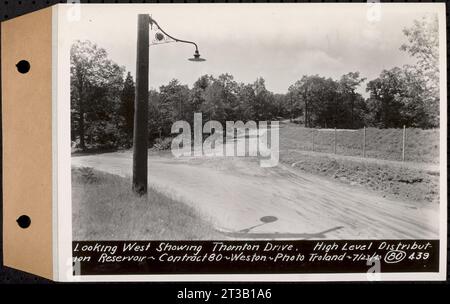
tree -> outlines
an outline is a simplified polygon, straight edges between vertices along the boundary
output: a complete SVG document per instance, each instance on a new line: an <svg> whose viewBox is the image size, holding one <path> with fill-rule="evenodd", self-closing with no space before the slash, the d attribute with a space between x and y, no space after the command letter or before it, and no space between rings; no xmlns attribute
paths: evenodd
<svg viewBox="0 0 450 304"><path fill-rule="evenodd" d="M359 94L355 93L356 89L367 79L360 77L360 72L349 72L341 77L339 84L339 92L344 102L348 101L350 110L350 128L355 128L355 105L357 101L361 99Z"/></svg>
<svg viewBox="0 0 450 304"><path fill-rule="evenodd" d="M233 120L235 117L236 111L235 111L238 106L237 93L238 89L238 85L234 80L232 75L228 74L222 74L217 78L210 76L208 81L209 85L204 90L202 95L203 101L200 110L207 116L209 120L217 120L224 123L227 120Z"/></svg>
<svg viewBox="0 0 450 304"><path fill-rule="evenodd" d="M168 126L166 120L165 122L166 117L162 115L162 111L166 110L161 107L161 102L160 93L155 90L149 90L149 95L148 120L149 118L148 127L148 134L149 142L152 142L156 137L161 139L163 135L165 136L170 134L170 126Z"/></svg>
<svg viewBox="0 0 450 304"><path fill-rule="evenodd" d="M401 69L397 67L390 70L383 70L379 77L369 82L368 82L366 90L370 93L369 104L376 126L381 128L400 127L402 123L399 119L400 116L401 102L399 97L404 93L404 84L401 77Z"/></svg>
<svg viewBox="0 0 450 304"><path fill-rule="evenodd" d="M253 86L249 84L244 84L239 84L237 96L238 105L236 109L236 120L246 121L253 120L255 116L254 107L254 103L256 102L256 98Z"/></svg>
<svg viewBox="0 0 450 304"><path fill-rule="evenodd" d="M275 99L274 94L266 89L265 82L264 78L260 77L253 83L253 88L255 96L255 100L253 106L254 119L260 121L264 121L273 119L276 116L277 108L275 104Z"/></svg>
<svg viewBox="0 0 450 304"><path fill-rule="evenodd" d="M102 144L109 144L115 140L113 135L115 127L117 129L117 120L114 120L118 107L119 102L118 97L123 85L123 77L124 69L109 59L106 51L90 41L78 41L72 45L70 54L71 66L71 104L72 140L79 139L78 147L86 151L86 137L91 145L98 141Z"/></svg>
<svg viewBox="0 0 450 304"><path fill-rule="evenodd" d="M133 136L134 118L134 110L135 88L135 84L132 76L129 71L125 79L123 88L121 92L120 98L121 102L120 110L120 114L123 118L124 121L122 127L123 133L125 133L126 139L129 144L131 144Z"/></svg>
<svg viewBox="0 0 450 304"><path fill-rule="evenodd" d="M291 112L291 120L293 117L293 107L297 107L303 111L304 117L304 124L306 128L311 126L310 115L311 117L310 103L310 99L308 96L308 92L310 88L310 84L313 76L306 76L306 75L289 87L288 92L289 92Z"/></svg>
<svg viewBox="0 0 450 304"><path fill-rule="evenodd" d="M323 127L327 127L336 126L336 118L338 111L338 97L338 84L333 79L329 78L321 77L317 75L307 76L306 75L294 83L289 89L289 93L295 101L292 103L299 106L304 115L304 123L306 127L314 127L318 126Z"/></svg>
<svg viewBox="0 0 450 304"><path fill-rule="evenodd" d="M439 45L438 20L437 15L428 15L419 20L415 20L412 26L403 30L408 42L403 44L400 49L406 52L416 59L416 64L384 70L379 77L369 82L366 90L371 93L368 102L372 122L379 127L401 127L405 125L411 127L430 128L439 126Z"/></svg>
<svg viewBox="0 0 450 304"><path fill-rule="evenodd" d="M289 86L288 91L286 95L286 108L290 121L293 122L295 118L299 116L304 114L306 107L301 104L302 99L300 95L300 82L296 82L295 84Z"/></svg>
<svg viewBox="0 0 450 304"><path fill-rule="evenodd" d="M286 116L288 116L287 105L288 105L288 101L287 94L281 94L277 93L275 94L274 95L274 99L276 112L274 113L274 117L278 118L282 118Z"/></svg>
<svg viewBox="0 0 450 304"><path fill-rule="evenodd" d="M209 87L212 81L212 76L207 75L203 75L195 82L192 89L190 93L190 97L191 107L194 112L196 112L200 111L202 106L205 101L204 94L205 94L205 90Z"/></svg>
<svg viewBox="0 0 450 304"><path fill-rule="evenodd" d="M401 50L405 51L418 60L416 65L407 66L409 76L417 79L413 82L423 87L419 90L425 94L422 97L427 106L425 108L429 121L428 125L434 127L439 126L439 36L439 27L437 14L423 16L421 20L415 20L413 26L404 29L403 32L409 41L401 46Z"/></svg>
<svg viewBox="0 0 450 304"><path fill-rule="evenodd" d="M433 95L427 87L422 77L418 77L417 70L413 67L407 65L403 67L403 77L406 84L405 87L405 92L403 102L402 116L405 120L405 124L412 127L422 128L426 129L435 127L439 125L439 98ZM433 109L433 105L437 107L437 109Z"/></svg>
<svg viewBox="0 0 450 304"><path fill-rule="evenodd" d="M405 125L409 127L424 128L429 128L436 127L435 116L430 111L430 104L433 104L433 97L427 89L422 78L417 76L416 69L407 65L401 68L397 67L390 70L384 70L377 79L368 82L367 89L370 93L370 97L368 101L369 111L372 115L371 120L374 125L381 127L401 127Z"/></svg>
<svg viewBox="0 0 450 304"><path fill-rule="evenodd" d="M409 41L401 46L401 50L405 51L417 59L417 68L424 72L424 76L431 82L438 85L439 79L439 29L438 18L436 14L424 16L421 20L415 20L413 26L409 28L405 28L403 32Z"/></svg>
<svg viewBox="0 0 450 304"><path fill-rule="evenodd" d="M226 100L223 86L217 80L213 80L210 86L207 87L203 95L204 101L201 106L201 112L205 114L208 120L217 120L221 122L225 122L227 118L225 109L226 105Z"/></svg>
<svg viewBox="0 0 450 304"><path fill-rule="evenodd" d="M193 118L191 114L192 112L192 108L189 100L190 92L187 85L181 85L178 80L174 79L169 82L169 85L164 85L160 87L159 100L160 98L160 107L161 121L163 129L163 134L170 134L171 124L176 121L181 120L191 121Z"/></svg>
<svg viewBox="0 0 450 304"><path fill-rule="evenodd" d="M311 101L311 113L314 115L309 119L313 126L318 126L326 128L337 127L337 119L340 114L339 108L340 108L338 93L338 83L331 78L319 77L313 77L310 82L309 95L307 96Z"/></svg>

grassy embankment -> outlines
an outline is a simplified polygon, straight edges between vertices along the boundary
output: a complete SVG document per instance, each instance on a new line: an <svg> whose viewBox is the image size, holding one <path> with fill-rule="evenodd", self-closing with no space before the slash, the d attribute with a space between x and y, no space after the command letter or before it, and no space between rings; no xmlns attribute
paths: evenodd
<svg viewBox="0 0 450 304"><path fill-rule="evenodd" d="M439 163L439 129L425 130L411 128L406 130L406 139L405 160L409 161L431 163ZM390 160L402 160L402 129L386 129L366 128L366 157ZM281 125L280 134L280 149L295 149L308 151L312 151L312 147L313 129L301 127L295 124L290 123ZM341 155L356 156L362 156L363 134L363 130L337 130L337 154ZM314 132L314 151L319 152L334 153L334 130L321 130L319 129Z"/></svg>
<svg viewBox="0 0 450 304"><path fill-rule="evenodd" d="M365 161L361 158L357 159L343 159L330 154L314 153L299 153L299 151L311 151L312 145L312 130L303 128L292 124L282 125L280 132L280 157L281 161L290 165L299 170L309 173L325 176L350 185L359 186L378 192L384 196L389 196L409 201L428 202L439 202L439 173L405 166L395 166L383 163ZM366 152L368 157L393 160L401 159L401 142L402 130L396 129L377 129L369 128L366 134L367 141ZM409 129L406 148L408 161L434 163L438 163L439 149L439 130L429 130ZM362 135L361 131L352 132L344 131L338 133L337 155L361 156ZM316 131L315 142L315 151L332 153L334 136L333 132Z"/></svg>
<svg viewBox="0 0 450 304"><path fill-rule="evenodd" d="M73 240L146 240L209 239L217 238L218 234L210 223L204 220L193 208L172 199L154 189L149 188L147 197L138 197L131 190L130 181L122 177L93 170L89 168L72 169L72 190L73 196L72 200L73 216Z"/></svg>

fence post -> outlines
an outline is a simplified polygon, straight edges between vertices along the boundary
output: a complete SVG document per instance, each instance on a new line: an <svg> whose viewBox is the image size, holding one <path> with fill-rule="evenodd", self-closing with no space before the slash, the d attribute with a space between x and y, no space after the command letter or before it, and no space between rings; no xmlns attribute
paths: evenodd
<svg viewBox="0 0 450 304"><path fill-rule="evenodd" d="M335 126L334 131L334 154L336 154L337 140L337 131Z"/></svg>
<svg viewBox="0 0 450 304"><path fill-rule="evenodd" d="M367 157L366 156L366 128L364 125L363 134L363 158Z"/></svg>
<svg viewBox="0 0 450 304"><path fill-rule="evenodd" d="M403 129L402 146L402 161L405 161L405 154L406 138L406 128L404 124Z"/></svg>
<svg viewBox="0 0 450 304"><path fill-rule="evenodd" d="M312 132L312 149L313 153L315 149L315 137L314 139L315 134L315 130L313 127Z"/></svg>

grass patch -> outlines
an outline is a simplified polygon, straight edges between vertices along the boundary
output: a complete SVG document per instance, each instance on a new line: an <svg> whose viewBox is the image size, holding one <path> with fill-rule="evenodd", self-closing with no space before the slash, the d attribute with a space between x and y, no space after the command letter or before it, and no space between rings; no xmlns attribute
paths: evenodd
<svg viewBox="0 0 450 304"><path fill-rule="evenodd" d="M85 240L184 240L217 239L219 236L210 223L204 220L196 210L165 195L153 189L149 188L147 197L139 197L132 192L130 180L118 176L97 171L90 168L72 169L72 197L73 219L73 239L78 241Z"/></svg>
<svg viewBox="0 0 450 304"><path fill-rule="evenodd" d="M407 161L411 161L431 163L439 163L439 129L426 130L410 128L406 130L406 138L405 157ZM402 129L388 129L366 128L366 157L390 160L402 160ZM291 123L286 124L282 124L280 130L280 149L283 150L295 149L308 151L312 150L313 129L302 127ZM359 130L338 130L337 135L337 154L352 156L362 156L363 134L363 129ZM334 153L334 130L318 130L314 131L314 151L319 152Z"/></svg>
<svg viewBox="0 0 450 304"><path fill-rule="evenodd" d="M365 162L359 162L348 160L332 158L324 155L309 155L304 153L300 154L292 151L281 155L281 161L291 165L295 163L294 168L305 172L329 177L344 183L352 185L357 185L380 193L384 196L390 196L408 201L439 203L439 175L434 174L422 170Z"/></svg>

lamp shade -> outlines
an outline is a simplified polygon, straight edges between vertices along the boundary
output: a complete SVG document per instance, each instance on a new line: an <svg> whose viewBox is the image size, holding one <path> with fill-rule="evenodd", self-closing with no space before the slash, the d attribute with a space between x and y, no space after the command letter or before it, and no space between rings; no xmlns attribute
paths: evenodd
<svg viewBox="0 0 450 304"><path fill-rule="evenodd" d="M198 50L196 50L193 56L193 58L190 58L188 59L189 61L200 62L206 61L206 59L200 58L200 54L199 54Z"/></svg>

